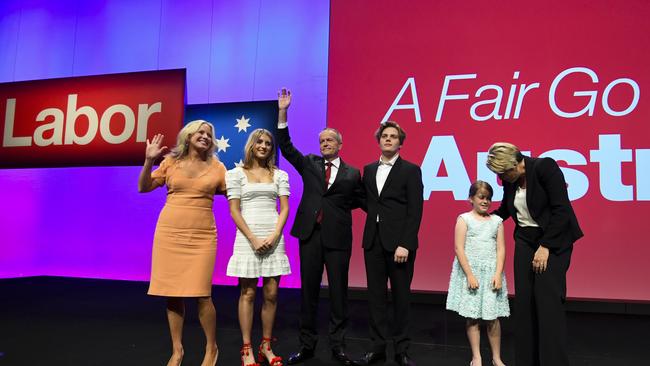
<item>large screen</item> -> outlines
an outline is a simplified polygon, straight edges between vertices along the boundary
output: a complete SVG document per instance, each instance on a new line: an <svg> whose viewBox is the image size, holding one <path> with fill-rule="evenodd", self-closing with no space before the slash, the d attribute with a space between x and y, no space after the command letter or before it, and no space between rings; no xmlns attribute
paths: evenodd
<svg viewBox="0 0 650 366"><path fill-rule="evenodd" d="M327 125L341 130L344 140L342 158L358 168L379 158L380 151L373 135L380 121L395 120L408 132L400 155L422 167L425 202L413 286L416 290L446 291L453 257L453 230L457 215L470 209L467 197L470 183L481 178L495 187L493 208L497 208L503 192L495 176L485 166L486 151L494 141L512 142L531 156L552 156L561 166L568 185L568 193L586 237L576 243L568 276L568 297L594 299L650 300L650 270L646 263L650 256L646 228L650 203L650 103L647 97L650 86L650 3L646 1L550 1L536 2L506 1L360 1L332 0L331 5ZM365 286L362 254L356 249L351 267L351 286ZM506 223L507 250L506 275L512 282L513 222ZM354 234L360 243L364 217L361 212L355 213Z"/></svg>

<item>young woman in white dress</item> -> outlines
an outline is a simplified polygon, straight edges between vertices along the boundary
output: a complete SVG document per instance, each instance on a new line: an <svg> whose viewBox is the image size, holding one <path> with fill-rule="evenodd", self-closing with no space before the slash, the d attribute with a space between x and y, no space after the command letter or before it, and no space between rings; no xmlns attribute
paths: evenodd
<svg viewBox="0 0 650 366"><path fill-rule="evenodd" d="M240 292L238 307L238 314L243 344L241 351L242 366L258 366L251 344L251 334L255 294L259 278L263 278L263 291L264 299L261 311L263 338L258 350L258 362L267 362L272 366L282 366L282 358L275 355L271 348L272 332L277 306L277 296L280 276L291 273L289 263L285 250L282 231L287 219L289 209L288 205L289 187L287 173L275 167L276 147L272 134L264 129L257 129L250 134L244 150L245 155L242 166L228 171L226 179L227 191L231 215L237 227L237 231L232 256L229 261L226 275L239 278ZM278 198L280 203L279 213L277 206Z"/></svg>

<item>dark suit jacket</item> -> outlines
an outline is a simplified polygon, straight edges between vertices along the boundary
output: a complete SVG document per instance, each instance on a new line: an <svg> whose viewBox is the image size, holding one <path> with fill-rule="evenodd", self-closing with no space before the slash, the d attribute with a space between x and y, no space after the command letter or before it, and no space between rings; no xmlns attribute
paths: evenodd
<svg viewBox="0 0 650 366"><path fill-rule="evenodd" d="M423 191L422 176L420 167L403 159L398 157L387 178L379 196L376 183L376 175L379 165L379 161L368 164L364 167L363 184L365 189L367 214L364 232L363 248L371 248L377 227L384 248L389 251L394 251L399 245L411 251L418 248L418 235L423 209ZM379 215L380 222L377 224L377 215Z"/></svg>
<svg viewBox="0 0 650 366"><path fill-rule="evenodd" d="M325 182L324 158L312 154L304 155L294 147L291 141L288 128L277 130L278 144L283 156L291 163L301 176L303 181L303 192L300 204L297 211L291 234L301 240L306 240L312 233L318 213L322 208L323 216L321 224L321 237L325 247L337 249L351 249L352 243L352 223L351 210L360 206L362 195L361 178L359 170L341 161L334 183L327 189Z"/></svg>
<svg viewBox="0 0 650 366"><path fill-rule="evenodd" d="M555 161L550 158L534 158L524 157L526 180L526 200L529 211L532 217L543 230L543 235L539 243L553 251L560 251L569 247L578 239L583 236L569 199L566 184L563 173ZM510 216L517 223L517 212L514 206L514 199L518 183L510 183L503 181L504 196L500 206L494 213L506 220Z"/></svg>

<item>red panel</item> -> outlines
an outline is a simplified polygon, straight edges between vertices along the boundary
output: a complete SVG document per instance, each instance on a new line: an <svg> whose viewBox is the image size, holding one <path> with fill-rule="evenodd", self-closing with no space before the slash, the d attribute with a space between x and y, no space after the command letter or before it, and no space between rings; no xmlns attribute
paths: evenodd
<svg viewBox="0 0 650 366"><path fill-rule="evenodd" d="M0 84L0 114L3 127L0 131L0 168L17 167L87 166L106 165L138 165L142 163L145 140L158 132L172 137L178 133L183 121L185 87L185 70L158 71L30 81Z"/></svg>
<svg viewBox="0 0 650 366"><path fill-rule="evenodd" d="M569 276L569 296L581 298L650 300L650 270L646 263L650 255L646 230L650 195L650 104L645 96L650 86L650 3L646 1L548 1L538 2L504 1L360 1L332 0L328 92L328 125L340 129L346 142L342 158L359 167L379 158L379 149L372 135L393 104L406 109L395 109L387 116L401 124L408 134L401 156L422 166L425 185L425 205L413 289L446 292L453 255L453 228L457 215L471 208L465 200L470 182L479 178L496 182L494 175L486 171L480 157L494 141L509 141L536 156L550 151L564 169L574 200L573 204L586 236L576 244ZM366 286L360 244L356 245L351 272L351 286ZM507 275L512 285L512 222L506 228L508 243ZM355 213L355 243L361 243L363 214ZM454 169L453 156L459 156L465 178ZM531 89L525 94L515 115L523 83ZM453 179L446 183L441 177L450 174ZM451 143L441 151L435 150L445 143ZM405 86L403 97L395 100ZM512 103L507 108L512 87ZM421 115L417 118L415 102Z"/></svg>

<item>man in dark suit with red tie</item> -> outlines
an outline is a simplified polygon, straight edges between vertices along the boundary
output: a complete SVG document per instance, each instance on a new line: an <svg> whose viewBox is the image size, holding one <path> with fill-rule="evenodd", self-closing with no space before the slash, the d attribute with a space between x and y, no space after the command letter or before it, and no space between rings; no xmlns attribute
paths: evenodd
<svg viewBox="0 0 650 366"><path fill-rule="evenodd" d="M278 96L279 113L277 139L282 154L293 166L301 176L303 181L303 194L296 215L291 234L299 239L300 246L301 300L300 331L301 350L289 357L288 364L296 364L313 357L318 337L317 328L317 312L323 268L327 269L330 304L329 341L333 357L344 365L353 365L345 350L345 336L348 320L347 298L348 286L348 272L352 246L352 223L351 210L359 206L362 195L361 178L359 170L347 164L340 159L339 152L342 146L342 138L336 129L326 128L319 133L320 156L311 154L305 156L292 145L287 124L287 110L291 101L291 93L283 88Z"/></svg>
<svg viewBox="0 0 650 366"><path fill-rule="evenodd" d="M408 331L410 303L410 288L418 243L418 235L423 207L423 187L420 167L401 158L399 152L407 135L396 122L389 121L381 124L375 135L381 150L380 159L365 166L363 180L366 198L367 212L363 241L370 312L370 334L373 348L361 359L354 362L359 365L367 365L382 362L386 359L386 344L392 334L395 351L395 361L401 366L411 366L416 365L407 353L410 342ZM394 318L393 332L389 333L387 328L387 282L390 278Z"/></svg>

